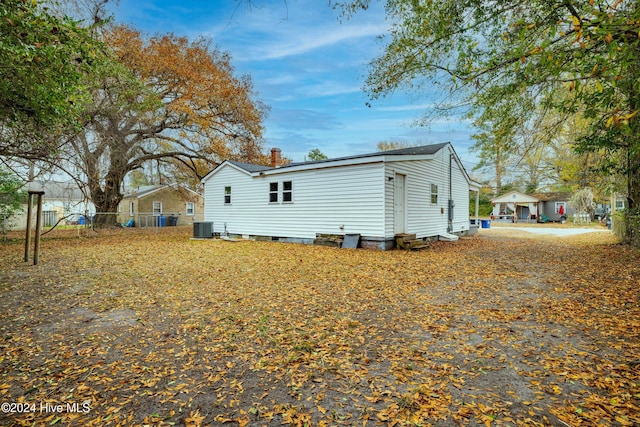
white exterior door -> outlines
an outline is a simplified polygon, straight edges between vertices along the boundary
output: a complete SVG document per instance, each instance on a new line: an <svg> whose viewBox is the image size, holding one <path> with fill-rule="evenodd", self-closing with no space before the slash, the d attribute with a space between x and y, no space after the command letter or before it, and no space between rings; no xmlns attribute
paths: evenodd
<svg viewBox="0 0 640 427"><path fill-rule="evenodd" d="M394 181L394 234L405 233L406 223L406 176L401 174L395 174Z"/></svg>

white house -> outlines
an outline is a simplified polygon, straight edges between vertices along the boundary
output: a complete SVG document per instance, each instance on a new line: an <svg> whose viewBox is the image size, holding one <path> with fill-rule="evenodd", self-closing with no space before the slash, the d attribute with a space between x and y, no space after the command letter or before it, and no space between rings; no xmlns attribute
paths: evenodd
<svg viewBox="0 0 640 427"><path fill-rule="evenodd" d="M490 200L493 206L492 215L492 219L497 220L507 220L512 222L516 222L520 219L529 221L533 220L535 222L538 216L539 203L539 199L533 196L513 191Z"/></svg>
<svg viewBox="0 0 640 427"><path fill-rule="evenodd" d="M82 191L75 182L40 181L34 181L27 184L26 190L39 191L44 191L42 211L42 226L47 227L55 225L61 218L66 218L67 222L81 222L85 220L85 216L92 216L95 212L95 206ZM25 230L27 225L27 207L25 203L23 213L18 213L11 217L8 222L9 228L15 230Z"/></svg>
<svg viewBox="0 0 640 427"><path fill-rule="evenodd" d="M310 243L320 234L338 235L359 234L361 246L388 249L394 247L395 235L405 233L416 234L418 239L434 239L440 236L462 235L469 232L469 191L479 191L481 185L471 180L450 143L432 145L280 166L280 149L272 149L272 167L229 161L225 161L204 177L204 221L213 223L213 233L269 238L280 240Z"/></svg>

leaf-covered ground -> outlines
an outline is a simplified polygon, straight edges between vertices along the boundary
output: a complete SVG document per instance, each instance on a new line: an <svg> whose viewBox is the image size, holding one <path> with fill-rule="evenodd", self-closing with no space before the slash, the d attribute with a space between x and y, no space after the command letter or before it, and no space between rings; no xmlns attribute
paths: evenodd
<svg viewBox="0 0 640 427"><path fill-rule="evenodd" d="M640 264L638 251L615 244L608 233L552 238L516 238L493 229L454 243L440 242L420 252L348 250L281 243L190 240L190 229L126 230L89 237L50 238L42 242L39 266L24 264L21 242L0 244L0 400L3 404L0 425L72 425L76 426L185 425L274 426L278 425L421 426L485 425L490 426L640 426Z"/></svg>

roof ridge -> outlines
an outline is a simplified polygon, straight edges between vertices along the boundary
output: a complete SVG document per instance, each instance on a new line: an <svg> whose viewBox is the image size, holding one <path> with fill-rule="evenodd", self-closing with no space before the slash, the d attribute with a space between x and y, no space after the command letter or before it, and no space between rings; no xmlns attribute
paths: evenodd
<svg viewBox="0 0 640 427"><path fill-rule="evenodd" d="M268 166L228 159L222 162L221 164L226 162L236 166L250 173L257 172L262 172L277 169L283 169L296 166L319 164L337 161L349 160L387 155L395 156L396 155L419 155L434 154L451 143L449 142L442 142L444 143L431 144L385 151L380 151L355 155L331 158L319 160L299 162L294 162L276 167Z"/></svg>

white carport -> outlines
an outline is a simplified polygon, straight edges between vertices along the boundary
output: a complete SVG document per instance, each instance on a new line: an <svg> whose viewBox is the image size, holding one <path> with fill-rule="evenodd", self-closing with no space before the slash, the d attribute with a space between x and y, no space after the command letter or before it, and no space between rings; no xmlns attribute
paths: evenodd
<svg viewBox="0 0 640 427"><path fill-rule="evenodd" d="M505 194L491 200L493 206L492 219L505 220L510 220L516 223L518 219L530 221L538 218L538 199L532 196L514 191Z"/></svg>

